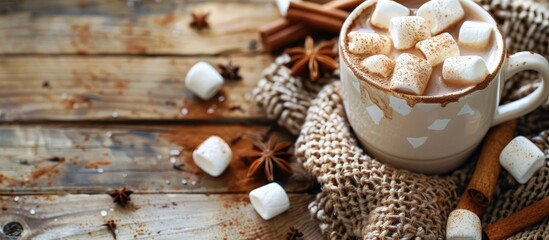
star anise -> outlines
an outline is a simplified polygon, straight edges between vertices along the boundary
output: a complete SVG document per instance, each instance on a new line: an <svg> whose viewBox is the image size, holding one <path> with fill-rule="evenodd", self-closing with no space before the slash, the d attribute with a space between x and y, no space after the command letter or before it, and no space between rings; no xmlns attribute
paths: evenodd
<svg viewBox="0 0 549 240"><path fill-rule="evenodd" d="M298 47L285 50L285 53L289 55L291 59L287 64L287 66L291 67L291 76L298 76L306 74L306 70L308 70L310 80L315 81L319 78L320 74L324 72L332 72L338 68L338 63L334 58L338 55L337 51L334 51L333 48L336 42L334 40L321 43L315 49L313 38L307 35L304 48L300 48Z"/></svg>
<svg viewBox="0 0 549 240"><path fill-rule="evenodd" d="M116 232L116 224L113 220L109 220L104 224L101 226L106 226L108 230L112 235L115 240L117 239Z"/></svg>
<svg viewBox="0 0 549 240"><path fill-rule="evenodd" d="M276 143L276 138L271 137L267 144L258 141L254 143L254 148L246 152L241 156L247 159L253 159L247 173L247 177L254 176L258 176L262 174L262 171L268 181L274 181L275 172L279 172L286 175L292 174L293 172L289 164L285 159L292 155L285 150L291 146L292 142L286 142Z"/></svg>
<svg viewBox="0 0 549 240"><path fill-rule="evenodd" d="M176 170L181 171L185 171L185 166L187 166L183 163L175 163L171 166Z"/></svg>
<svg viewBox="0 0 549 240"><path fill-rule="evenodd" d="M230 59L226 65L220 64L217 65L220 71L220 73L223 77L224 79L229 80L240 80L243 78L239 75L239 71L240 67L241 66L233 65L231 60Z"/></svg>
<svg viewBox="0 0 549 240"><path fill-rule="evenodd" d="M206 28L209 28L208 18L209 14L208 12L191 12L192 20L190 24L191 27L196 29L198 30L202 30Z"/></svg>
<svg viewBox="0 0 549 240"><path fill-rule="evenodd" d="M302 240L304 235L303 233L296 228L292 226L291 228L290 226L290 230L287 234L287 240Z"/></svg>
<svg viewBox="0 0 549 240"><path fill-rule="evenodd" d="M110 192L106 192L113 198L113 202L118 204L122 207L125 207L131 199L130 196L130 195L134 192L124 187L121 189L114 189L114 190Z"/></svg>
<svg viewBox="0 0 549 240"><path fill-rule="evenodd" d="M48 158L45 160L52 162L64 162L65 159L62 157L54 156L49 158Z"/></svg>

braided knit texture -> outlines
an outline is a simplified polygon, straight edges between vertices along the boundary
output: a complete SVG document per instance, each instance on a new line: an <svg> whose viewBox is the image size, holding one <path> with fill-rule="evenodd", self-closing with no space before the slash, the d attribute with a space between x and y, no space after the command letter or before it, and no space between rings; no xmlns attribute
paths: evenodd
<svg viewBox="0 0 549 240"><path fill-rule="evenodd" d="M454 208L461 193L468 182L475 163L475 156L463 167L446 176L428 176L390 167L369 157L364 151L354 136L347 120L340 93L340 84L336 76L313 83L289 76L289 69L284 66L288 57L281 56L265 70L264 74L253 94L256 104L265 110L268 117L298 136L295 148L295 155L306 171L316 179L322 188L309 207L311 215L328 239L444 239L447 216ZM519 51L532 51L549 58L549 2L542 0L474 0L489 11L502 26L507 38L506 43L510 54ZM503 218L549 195L549 169L546 165L525 184L519 184L506 172L502 170L493 201L482 220L484 226ZM531 139L549 157L549 99L536 110L520 119L517 133ZM521 72L505 83L502 102L513 101L530 93L537 88L539 76L532 72ZM540 239L549 240L549 219L512 236L508 239Z"/></svg>
<svg viewBox="0 0 549 240"><path fill-rule="evenodd" d="M303 81L299 78L290 76L290 70L283 65L290 60L287 54L279 57L268 67L262 73L264 78L259 81L258 85L252 92L256 104L265 110L266 114L269 119L276 119L278 124L286 128L293 134L298 134L305 120L306 112L309 107L311 102L323 85L333 80L329 77L324 77L315 82Z"/></svg>

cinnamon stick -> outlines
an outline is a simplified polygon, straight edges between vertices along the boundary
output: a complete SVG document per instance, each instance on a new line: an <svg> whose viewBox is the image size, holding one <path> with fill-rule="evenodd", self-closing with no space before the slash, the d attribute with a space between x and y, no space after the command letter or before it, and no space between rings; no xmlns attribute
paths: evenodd
<svg viewBox="0 0 549 240"><path fill-rule="evenodd" d="M323 7L327 9L338 9L347 11L351 11L365 1L363 0L334 0L336 1L331 1L324 4Z"/></svg>
<svg viewBox="0 0 549 240"><path fill-rule="evenodd" d="M288 12L292 10L298 10L309 13L312 15L319 15L324 16L328 18L334 19L338 19L342 21L346 21L345 20L349 14L349 12L337 9L329 9L325 8L321 5L314 3L310 2L306 2L290 1ZM287 16L288 18L289 14L289 12Z"/></svg>
<svg viewBox="0 0 549 240"><path fill-rule="evenodd" d="M263 39L263 45L266 51L271 52L285 47L289 43L295 42L307 36L310 32L308 28L302 22L297 24L291 25L287 27L282 30L275 33L270 36Z"/></svg>
<svg viewBox="0 0 549 240"><path fill-rule="evenodd" d="M465 209L475 213L481 219L493 197L493 192L494 192L501 168L499 162L499 155L506 144L511 140L514 135L517 123L517 120L510 120L492 128L488 133L484 141L480 156L471 179L464 192L458 202L456 209Z"/></svg>
<svg viewBox="0 0 549 240"><path fill-rule="evenodd" d="M281 18L260 28L260 35L264 48L268 52L273 52L287 46L292 43L305 37L310 34L310 28L307 28L305 24L301 23L292 23L285 18ZM352 10L363 2L363 0L334 0L322 5L322 8L329 9ZM299 27L295 27L295 25L300 25ZM288 28L292 30L284 30Z"/></svg>
<svg viewBox="0 0 549 240"><path fill-rule="evenodd" d="M499 156L505 146L512 140L515 135L517 120L515 119L503 123L492 128L488 133L485 139L480 156L471 179L467 187L466 192L472 199L476 203L480 206L486 208L492 201L494 192L501 169L499 161Z"/></svg>
<svg viewBox="0 0 549 240"><path fill-rule="evenodd" d="M507 217L487 226L484 230L484 235L490 240L500 240L509 237L526 228L542 221L549 216L549 197L546 197L541 200L514 213Z"/></svg>
<svg viewBox="0 0 549 240"><path fill-rule="evenodd" d="M259 30L261 38L265 38L276 33L285 29L295 24L290 23L287 19L283 18L281 18L269 23L265 25L261 26Z"/></svg>
<svg viewBox="0 0 549 240"><path fill-rule="evenodd" d="M480 218L483 216L487 208L479 205L474 201L470 195L465 192L464 193L460 198L457 205L456 209L465 209L470 211L474 213Z"/></svg>
<svg viewBox="0 0 549 240"><path fill-rule="evenodd" d="M336 17L319 14L312 14L309 12L299 9L295 9L289 8L287 14L287 19L291 22L302 22L306 24L306 25L315 29L323 30L332 33L336 34L340 31L344 21Z"/></svg>

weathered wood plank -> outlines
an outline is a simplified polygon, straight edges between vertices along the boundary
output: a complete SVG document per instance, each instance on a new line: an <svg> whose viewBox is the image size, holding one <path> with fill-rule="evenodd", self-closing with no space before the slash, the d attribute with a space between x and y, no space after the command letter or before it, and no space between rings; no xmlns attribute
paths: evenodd
<svg viewBox="0 0 549 240"><path fill-rule="evenodd" d="M15 221L20 223L24 226L23 239L112 239L111 235L103 224L110 220L114 220L117 226L117 232L118 239L232 239L285 239L287 233L292 226L304 233L305 239L322 239L320 231L317 225L310 219L307 206L314 196L303 194L290 194L290 210L268 221L263 220L254 211L246 194L216 195L184 194L141 195L137 194L132 195L132 201L135 206L134 210L116 208L109 195L98 195L35 196L19 196L16 202L14 197L0 197L0 226Z"/></svg>
<svg viewBox="0 0 549 240"><path fill-rule="evenodd" d="M38 0L5 0L0 2L0 12L5 13L17 11L26 11L44 14L73 13L73 14L92 13L102 13L122 15L126 15L132 13L145 13L149 12L173 10L176 8L182 8L185 4L205 2L202 0L50 0L46 1ZM206 0L209 2L222 2L245 3L274 3L274 0ZM332 0L311 0L311 1L320 3Z"/></svg>
<svg viewBox="0 0 549 240"><path fill-rule="evenodd" d="M56 1L52 4L47 1L24 1L4 4L0 9L7 13L0 16L0 54L61 54L166 54L170 55L207 54L220 54L230 52L256 52L258 47L258 28L263 25L278 18L279 15L273 1L179 1L104 1ZM188 26L191 20L190 13L196 10L209 12L210 30L196 31ZM131 7L127 3L134 3Z"/></svg>
<svg viewBox="0 0 549 240"><path fill-rule="evenodd" d="M234 64L241 66L242 81L226 81L218 96L209 101L203 101L194 96L184 85L184 78L187 72L194 63L203 60L215 65L219 63L226 64L229 58L223 57L90 57L79 56L47 57L0 57L0 120L8 121L21 120L99 120L146 119L150 120L169 119L264 119L263 112L259 111L250 100L250 93L261 77L261 71L273 61L269 55L234 55L230 57ZM232 106L241 106L234 110Z"/></svg>
<svg viewBox="0 0 549 240"><path fill-rule="evenodd" d="M114 187L126 186L140 193L242 193L264 184L265 180L246 177L247 165L239 156L245 151L251 148L254 140L259 138L271 127L263 125L250 125L228 124L218 125L198 124L196 125L157 125L141 126L115 125L98 127L50 126L0 126L0 194L8 194L79 193L102 193ZM240 140L231 145L233 152L233 158L229 167L220 177L211 177L200 170L192 161L192 152L200 143L211 135L217 135L229 142L239 136L243 136ZM312 180L294 159L290 162L294 173L286 182L282 182L288 192L303 192L312 188ZM277 137L282 140L291 140L291 135L277 130L269 134ZM174 169L173 164L183 164L181 170Z"/></svg>

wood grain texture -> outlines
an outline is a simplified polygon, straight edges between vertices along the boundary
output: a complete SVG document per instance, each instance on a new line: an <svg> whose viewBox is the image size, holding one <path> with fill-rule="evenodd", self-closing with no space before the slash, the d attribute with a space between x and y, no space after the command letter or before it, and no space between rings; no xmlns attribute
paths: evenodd
<svg viewBox="0 0 549 240"><path fill-rule="evenodd" d="M102 1L43 1L11 1L0 5L0 12L5 12L0 17L0 54L148 54L187 55L222 54L230 52L255 52L258 48L258 28L263 25L278 18L278 11L273 1L255 1L251 0L225 1L118 1L102 0ZM197 31L189 27L191 11L200 11L209 12L210 29L203 31Z"/></svg>
<svg viewBox="0 0 549 240"><path fill-rule="evenodd" d="M239 157L242 152L252 148L252 143L268 130L269 126L229 124L220 125L197 124L178 126L154 125L142 126L114 125L106 127L45 126L0 126L0 184L0 194L14 195L18 194L71 193L101 193L116 187L126 186L139 193L245 193L268 182L262 179L250 178L246 176L247 164ZM192 160L192 151L203 141L211 135L217 135L229 142L237 136L243 136L241 140L232 144L233 158L227 170L219 177L211 177L200 170ZM294 173L287 181L281 182L288 192L302 192L310 190L312 186L312 180L294 159L290 162ZM276 131L268 135L278 136L279 140L291 140L291 136L283 132ZM172 163L183 164L180 170L174 168Z"/></svg>
<svg viewBox="0 0 549 240"><path fill-rule="evenodd" d="M261 71L272 62L272 57L261 53L257 28L280 17L273 0L217 0L213 1L185 0L0 0L0 239L5 239L1 228L11 221L21 222L24 228L23 239L113 239L103 224L113 219L118 226L117 239L284 239L291 225L305 234L305 239L322 239L317 224L311 221L307 206L315 197L305 193L314 189L313 181L293 158L291 164L294 174L288 179L280 182L290 194L291 210L269 221L264 221L256 214L248 200L247 193L252 189L265 184L266 180L246 178L247 165L237 157L242 152L252 147L252 141L263 136L270 128L264 114L251 104L249 93L261 77ZM212 64L226 63L228 58L241 67L242 82L226 82L221 92L210 101L197 100L185 87L183 79L192 65L201 59ZM216 178L206 175L192 162L191 155L195 147L211 135L218 135L228 142L238 136L243 138L232 145L233 159L224 174ZM132 197L133 208L120 209L105 192L123 185L137 192ZM209 12L211 29L200 32L190 28L190 13L196 10ZM271 134L285 140L295 140L286 132L276 128ZM178 171L172 163L183 164Z"/></svg>
<svg viewBox="0 0 549 240"><path fill-rule="evenodd" d="M307 206L313 199L313 195L299 194L290 194L290 210L268 221L262 220L250 204L246 194L216 195L189 194L181 195L168 194L132 195L133 209L121 209L113 204L111 199L107 194L99 195L34 196L28 196L12 197L0 197L0 227L9 222L16 221L24 226L23 239L114 239L103 224L110 220L114 220L117 226L117 239L285 239L287 233L292 226L297 228L304 233L305 239L322 239L318 226L310 220Z"/></svg>
<svg viewBox="0 0 549 240"><path fill-rule="evenodd" d="M201 119L265 119L264 113L256 108L250 99L250 93L261 77L261 71L273 61L269 55L234 55L227 57L105 57L77 56L47 57L0 57L0 119L5 121L30 120L103 120L116 121L131 119L163 120L184 119L196 120ZM227 63L229 58L237 65L241 66L240 72L243 78L239 81L226 81L220 93L211 100L207 101L200 100L184 87L184 78L188 70L198 61L205 61L214 65ZM235 106L240 106L240 109L231 109Z"/></svg>

